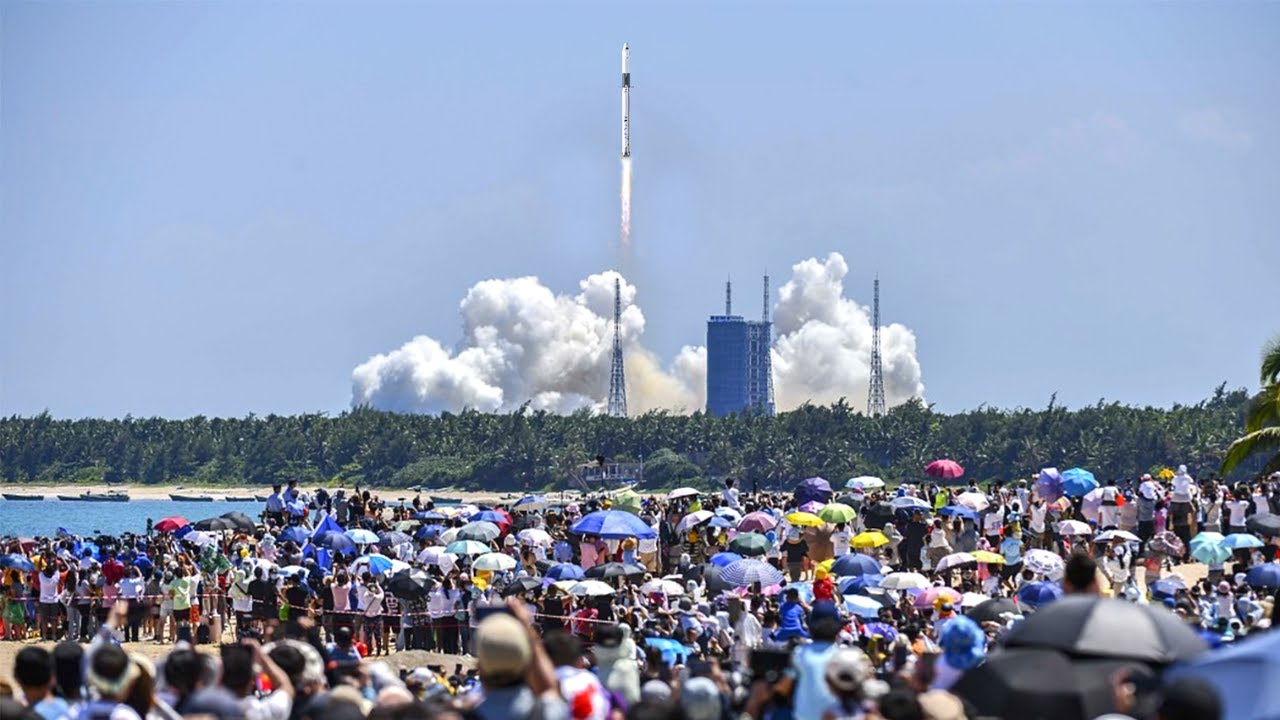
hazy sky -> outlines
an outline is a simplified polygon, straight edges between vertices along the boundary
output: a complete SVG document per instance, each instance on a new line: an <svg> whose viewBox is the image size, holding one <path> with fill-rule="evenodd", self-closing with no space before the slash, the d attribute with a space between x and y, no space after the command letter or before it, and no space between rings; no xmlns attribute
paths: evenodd
<svg viewBox="0 0 1280 720"><path fill-rule="evenodd" d="M872 275L881 273L884 317L915 330L928 400L942 409L1046 404L1052 392L1072 407L1105 398L1162 405L1204 399L1218 382L1255 386L1259 348L1280 326L1280 4L964 4L786 5L582 4L27 3L1 2L0 7L0 412L65 416L232 415L343 410L350 400L352 367L423 332L452 343L459 333L458 302L474 281L529 273L567 293L587 274L616 266L619 49L632 45L635 259L626 270L648 319L645 343L666 357L703 339L705 316L721 307L724 277L734 276L754 309L762 270L785 279L793 262L837 249L851 264L847 294L869 303Z"/></svg>

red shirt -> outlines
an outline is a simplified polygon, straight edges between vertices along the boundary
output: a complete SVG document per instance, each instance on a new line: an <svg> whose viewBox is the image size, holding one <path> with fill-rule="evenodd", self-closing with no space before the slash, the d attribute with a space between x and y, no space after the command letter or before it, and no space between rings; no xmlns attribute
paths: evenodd
<svg viewBox="0 0 1280 720"><path fill-rule="evenodd" d="M124 577L124 565L114 558L104 563L102 569L103 577L108 584L116 584Z"/></svg>
<svg viewBox="0 0 1280 720"><path fill-rule="evenodd" d="M834 581L829 577L819 580L813 581L813 589L815 602L828 601L834 601Z"/></svg>

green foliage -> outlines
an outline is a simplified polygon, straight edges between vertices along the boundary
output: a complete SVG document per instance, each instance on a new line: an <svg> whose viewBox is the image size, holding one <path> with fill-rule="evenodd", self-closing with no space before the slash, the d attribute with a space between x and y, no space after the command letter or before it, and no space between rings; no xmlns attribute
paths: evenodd
<svg viewBox="0 0 1280 720"><path fill-rule="evenodd" d="M60 420L47 415L0 418L0 479L9 482L61 483L89 479L167 484L184 482L268 484L295 478L310 485L332 482L387 486L467 487L500 490L533 490L565 484L571 470L601 454L615 460L646 459L646 484L658 487L699 484L698 478L740 477L743 487L784 485L817 474L836 482L857 474L876 474L891 482L921 479L925 463L942 456L957 458L978 481L1026 476L1044 466L1087 467L1102 477L1133 477L1152 467L1185 463L1201 475L1220 465L1232 440L1241 434L1251 401L1248 392L1220 387L1208 401L1164 409L1101 402L1072 411L1051 402L1045 409L980 409L946 416L917 401L899 406L880 419L867 418L843 401L826 407L806 406L773 417L648 414L626 420L580 413L561 417L525 409L499 416L471 411L433 416L393 414L358 408L334 417L321 414L235 418ZM1259 471L1265 459L1253 457L1236 469L1238 475Z"/></svg>
<svg viewBox="0 0 1280 720"><path fill-rule="evenodd" d="M1261 364L1260 376L1262 384L1261 391L1249 403L1245 420L1243 435L1232 443L1222 462L1221 471L1225 473L1231 472L1254 455L1264 454L1269 456L1263 468L1263 473L1280 471L1280 338L1269 342L1264 348Z"/></svg>

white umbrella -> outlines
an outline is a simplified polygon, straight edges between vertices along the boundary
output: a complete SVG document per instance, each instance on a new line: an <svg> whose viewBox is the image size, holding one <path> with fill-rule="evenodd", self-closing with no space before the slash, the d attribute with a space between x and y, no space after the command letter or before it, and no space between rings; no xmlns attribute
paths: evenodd
<svg viewBox="0 0 1280 720"><path fill-rule="evenodd" d="M881 478L873 476L859 476L848 480L845 485L846 488L853 489L860 489L864 490L882 488L886 485Z"/></svg>
<svg viewBox="0 0 1280 720"><path fill-rule="evenodd" d="M960 494L957 498L957 504L967 507L979 513L989 507L990 503L986 495L980 492L966 492Z"/></svg>
<svg viewBox="0 0 1280 720"><path fill-rule="evenodd" d="M932 510L932 506L926 501L920 498L911 496L901 496L892 500L890 504L895 510L908 509Z"/></svg>
<svg viewBox="0 0 1280 720"><path fill-rule="evenodd" d="M1023 558L1024 567L1037 574L1044 575L1050 575L1063 569L1065 564L1061 557L1050 551L1039 548L1028 550Z"/></svg>
<svg viewBox="0 0 1280 720"><path fill-rule="evenodd" d="M194 544L200 547L203 547L215 543L216 539L213 534L205 531L192 531L183 536L183 540Z"/></svg>
<svg viewBox="0 0 1280 720"><path fill-rule="evenodd" d="M598 596L615 594L615 589L606 583L596 580L584 580L576 583L570 589L570 593L574 595L585 596Z"/></svg>
<svg viewBox="0 0 1280 720"><path fill-rule="evenodd" d="M972 608L990 599L988 596L979 593L967 592L962 595L961 604L961 608Z"/></svg>
<svg viewBox="0 0 1280 720"><path fill-rule="evenodd" d="M1128 542L1141 542L1141 538L1130 532L1122 530L1113 529L1102 532L1095 537L1095 541L1104 542L1119 538Z"/></svg>
<svg viewBox="0 0 1280 720"><path fill-rule="evenodd" d="M447 545L455 541L459 532L460 528L451 528L441 533L439 537L439 541Z"/></svg>
<svg viewBox="0 0 1280 720"><path fill-rule="evenodd" d="M743 519L742 513L728 506L721 506L714 511L716 515L731 520L735 526Z"/></svg>
<svg viewBox="0 0 1280 720"><path fill-rule="evenodd" d="M545 531L538 528L528 528L518 532L517 536L524 544L528 545L546 547L552 545L552 537Z"/></svg>
<svg viewBox="0 0 1280 720"><path fill-rule="evenodd" d="M1078 536L1092 535L1094 530L1086 523L1076 520L1064 520L1059 523L1057 530L1060 535L1069 537Z"/></svg>
<svg viewBox="0 0 1280 720"><path fill-rule="evenodd" d="M701 494L699 490L688 487L682 487L671 491L666 496L668 500L672 500L687 497L696 496Z"/></svg>
<svg viewBox="0 0 1280 720"><path fill-rule="evenodd" d="M451 567L456 564L457 556L445 552L443 547L437 546L432 546L424 549L418 556L418 560L424 564L441 566L446 565Z"/></svg>
<svg viewBox="0 0 1280 720"><path fill-rule="evenodd" d="M947 555L940 560L935 570L939 572L948 570L962 565L971 564L978 562L974 556L966 552L958 552Z"/></svg>
<svg viewBox="0 0 1280 720"><path fill-rule="evenodd" d="M471 566L476 570L501 572L515 568L517 564L516 560L510 556L502 553L491 552L477 557Z"/></svg>
<svg viewBox="0 0 1280 720"><path fill-rule="evenodd" d="M683 595L685 591L683 586L678 582L665 579L655 579L647 582L641 586L640 590L645 593L649 594L678 595Z"/></svg>
<svg viewBox="0 0 1280 720"><path fill-rule="evenodd" d="M677 531L681 533L686 532L693 527L708 521L714 516L714 512L707 510L700 510L689 514L684 517L677 526Z"/></svg>
<svg viewBox="0 0 1280 720"><path fill-rule="evenodd" d="M880 587L893 590L922 589L931 587L932 583L924 576L918 573L910 572L894 572L885 577L881 583Z"/></svg>

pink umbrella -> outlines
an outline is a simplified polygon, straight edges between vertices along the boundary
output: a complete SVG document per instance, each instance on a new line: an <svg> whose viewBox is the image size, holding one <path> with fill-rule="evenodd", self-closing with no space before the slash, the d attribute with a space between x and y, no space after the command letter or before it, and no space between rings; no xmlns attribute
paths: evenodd
<svg viewBox="0 0 1280 720"><path fill-rule="evenodd" d="M932 462L925 469L926 473L932 476L944 479L956 479L964 475L964 471L963 467L953 460L947 459L940 459Z"/></svg>
<svg viewBox="0 0 1280 720"><path fill-rule="evenodd" d="M767 532L773 529L777 526L777 520L772 516L765 512L756 511L747 514L738 525L738 530L746 532L752 531L762 533Z"/></svg>
<svg viewBox="0 0 1280 720"><path fill-rule="evenodd" d="M961 597L960 593L948 587L938 586L933 586L924 590L915 597L914 606L918 608L933 607L936 601L939 597L944 596L953 604L958 604Z"/></svg>

